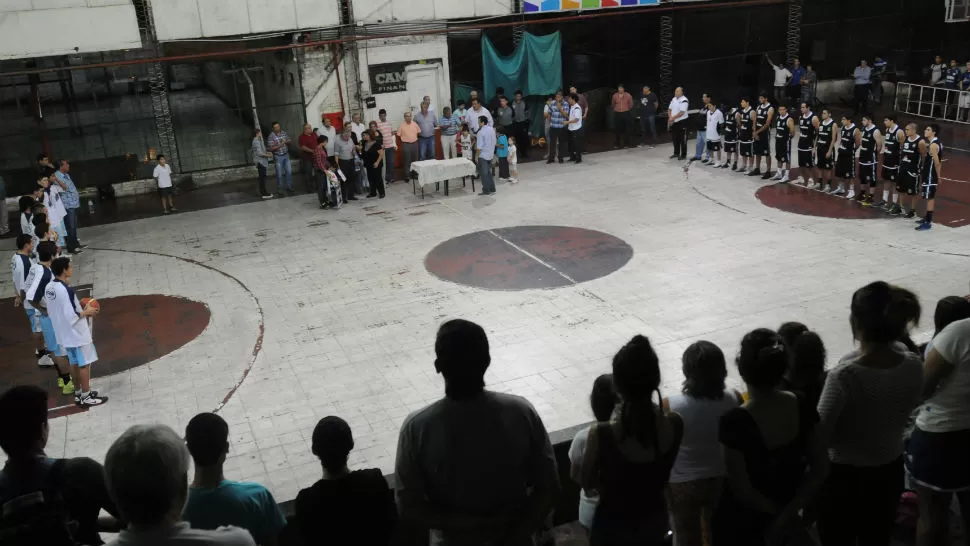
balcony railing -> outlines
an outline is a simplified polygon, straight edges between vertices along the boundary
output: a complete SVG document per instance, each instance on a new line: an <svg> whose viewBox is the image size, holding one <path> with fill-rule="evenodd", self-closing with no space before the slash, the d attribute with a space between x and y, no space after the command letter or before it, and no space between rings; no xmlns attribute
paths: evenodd
<svg viewBox="0 0 970 546"><path fill-rule="evenodd" d="M970 91L901 82L896 84L896 96L894 108L897 112L940 120L966 124L970 124Z"/></svg>

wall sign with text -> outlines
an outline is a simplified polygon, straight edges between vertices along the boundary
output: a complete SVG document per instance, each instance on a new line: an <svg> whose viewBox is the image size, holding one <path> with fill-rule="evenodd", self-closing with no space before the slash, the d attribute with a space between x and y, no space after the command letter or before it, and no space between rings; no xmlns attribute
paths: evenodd
<svg viewBox="0 0 970 546"><path fill-rule="evenodd" d="M659 4L661 0L525 0L523 4L523 13L550 12L572 10L581 10L596 9L618 7L652 5Z"/></svg>
<svg viewBox="0 0 970 546"><path fill-rule="evenodd" d="M405 68L406 66L418 64L431 64L436 63L443 64L441 58L435 59L426 59L392 63L369 65L368 69L372 94L381 94L406 91L407 74Z"/></svg>

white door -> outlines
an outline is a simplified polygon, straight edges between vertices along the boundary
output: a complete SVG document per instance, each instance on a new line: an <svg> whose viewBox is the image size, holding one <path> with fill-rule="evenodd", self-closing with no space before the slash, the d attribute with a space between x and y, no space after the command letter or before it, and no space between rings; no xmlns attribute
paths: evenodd
<svg viewBox="0 0 970 546"><path fill-rule="evenodd" d="M407 79L408 106L413 113L420 111L420 106L424 96L429 96L433 107L439 116L444 105L441 101L442 66L438 63L432 64L420 64L410 65L405 67Z"/></svg>

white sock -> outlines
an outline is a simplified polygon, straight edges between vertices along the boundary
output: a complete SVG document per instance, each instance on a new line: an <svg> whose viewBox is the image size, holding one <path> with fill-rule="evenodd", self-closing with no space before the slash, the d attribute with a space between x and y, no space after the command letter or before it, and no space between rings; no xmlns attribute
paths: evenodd
<svg viewBox="0 0 970 546"><path fill-rule="evenodd" d="M892 201L894 204L898 203L899 198L899 194L894 194L892 197Z"/></svg>
<svg viewBox="0 0 970 546"><path fill-rule="evenodd" d="M889 192L888 190L884 190L882 196L883 203L889 200Z"/></svg>

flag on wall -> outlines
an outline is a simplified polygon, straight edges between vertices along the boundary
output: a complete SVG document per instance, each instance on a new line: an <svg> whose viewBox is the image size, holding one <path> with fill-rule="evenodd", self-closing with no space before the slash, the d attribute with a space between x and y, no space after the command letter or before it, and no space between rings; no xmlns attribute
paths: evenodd
<svg viewBox="0 0 970 546"><path fill-rule="evenodd" d="M655 5L660 3L660 0L524 0L523 8L523 12L527 13L550 12L569 10L583 10L607 8L633 6Z"/></svg>

